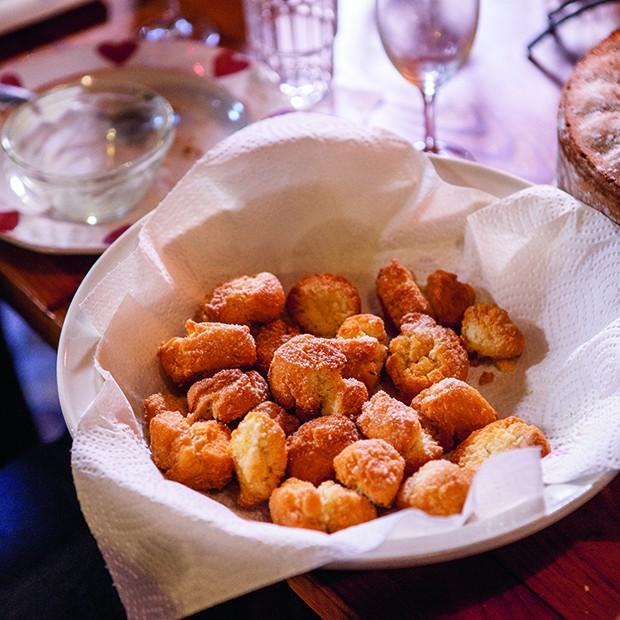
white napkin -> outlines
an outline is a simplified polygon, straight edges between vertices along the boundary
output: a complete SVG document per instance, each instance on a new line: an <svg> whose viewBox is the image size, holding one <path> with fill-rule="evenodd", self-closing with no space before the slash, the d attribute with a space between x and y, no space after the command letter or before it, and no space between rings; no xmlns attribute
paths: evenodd
<svg viewBox="0 0 620 620"><path fill-rule="evenodd" d="M151 461L140 422L143 397L163 387L155 351L163 340L182 332L183 323L213 284L237 275L267 270L276 273L287 288L302 274L327 271L350 277L360 288L365 311L379 311L373 284L378 268L397 255L422 279L438 266L461 274L507 309L525 333L527 347L514 373L495 374L495 380L480 389L502 415L519 415L544 428L555 452L542 461L546 482L570 481L584 474L620 466L619 400L620 310L617 282L620 264L620 240L612 222L553 188L534 188L491 205L492 198L476 190L450 186L439 179L429 161L401 139L385 131L363 129L332 117L296 114L269 119L242 130L206 154L143 224L138 247L93 290L81 308L101 337L96 356L103 387L80 421L73 448L74 479L84 514L98 542L130 618L160 618L186 615L253 589L330 562L357 556L395 538L414 554L426 535L461 527L465 520L486 519L509 510L525 521L543 513L541 463L536 450L522 450L495 456L478 472L462 516L434 518L410 509L331 535L264 524L262 511L240 511L234 506L234 489L217 495L222 503L163 478ZM469 381L476 386L480 368L472 370Z"/></svg>

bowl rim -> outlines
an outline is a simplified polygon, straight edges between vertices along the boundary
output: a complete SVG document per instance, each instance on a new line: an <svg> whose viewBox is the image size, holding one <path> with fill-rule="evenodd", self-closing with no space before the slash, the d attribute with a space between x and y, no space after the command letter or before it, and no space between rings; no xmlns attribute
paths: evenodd
<svg viewBox="0 0 620 620"><path fill-rule="evenodd" d="M28 176L37 180L56 185L73 186L86 183L91 184L99 183L113 179L123 179L131 173L139 172L150 165L153 160L166 153L175 133L176 125L176 115L169 101L155 90L137 82L96 77L86 74L81 77L45 90L38 94L32 99L21 104L11 112L3 124L0 133L0 148L10 161L17 166ZM24 112L27 106L35 106L41 100L57 94L58 92L78 87L86 91L97 88L102 92L130 92L148 97L156 101L165 119L159 138L152 147L137 157L129 160L111 169L94 173L78 174L50 173L24 160L14 149L14 137L11 137L10 132L20 114ZM85 83L86 77L91 79Z"/></svg>

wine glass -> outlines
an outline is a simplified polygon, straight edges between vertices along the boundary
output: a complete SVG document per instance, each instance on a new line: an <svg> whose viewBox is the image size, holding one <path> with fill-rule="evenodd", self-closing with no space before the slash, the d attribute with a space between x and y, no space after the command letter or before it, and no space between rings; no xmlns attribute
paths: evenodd
<svg viewBox="0 0 620 620"><path fill-rule="evenodd" d="M195 36L208 46L214 47L218 45L220 41L220 33L212 23L208 21L198 31L196 25L192 23L186 18L182 14L179 0L167 0L165 11L160 19L148 23L140 27L138 33L141 38L148 41L159 41L163 40L191 38Z"/></svg>
<svg viewBox="0 0 620 620"><path fill-rule="evenodd" d="M415 143L416 148L432 153L447 154L474 159L463 147L446 144L437 140L435 130L435 101L438 88L458 71L468 57L475 36L479 12L479 0L376 0L376 18L383 47L391 61L402 76L419 88L423 98L425 133L424 141Z"/></svg>

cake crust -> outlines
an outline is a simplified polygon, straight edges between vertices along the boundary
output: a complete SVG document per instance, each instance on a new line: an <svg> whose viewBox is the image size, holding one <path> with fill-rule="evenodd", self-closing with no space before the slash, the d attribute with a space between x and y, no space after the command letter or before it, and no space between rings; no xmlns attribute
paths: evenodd
<svg viewBox="0 0 620 620"><path fill-rule="evenodd" d="M616 222L620 222L620 147L620 120L618 110L620 103L620 28L587 53L576 65L570 78L563 87L558 114L558 138L559 144L558 167L558 186L580 200L601 211Z"/></svg>

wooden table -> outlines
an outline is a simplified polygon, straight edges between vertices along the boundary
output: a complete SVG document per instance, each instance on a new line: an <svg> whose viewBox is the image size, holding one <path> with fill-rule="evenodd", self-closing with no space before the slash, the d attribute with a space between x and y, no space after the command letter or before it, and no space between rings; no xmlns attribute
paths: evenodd
<svg viewBox="0 0 620 620"><path fill-rule="evenodd" d="M317 571L287 580L294 591L323 618L430 617L574 617L611 618L620 615L620 482L618 478L588 504L554 526L517 543L470 558L425 567L375 571ZM555 120L559 89L526 60L525 43L544 27L543 4L538 0L525 0L520 3L483 3L479 31L469 64L439 93L438 125L440 137L457 142L471 151L477 160L538 183L553 181L556 147ZM418 93L397 74L382 53L372 20L371 0L340 0L340 26L336 49L335 112L366 122L383 125L415 140L421 133L421 103ZM45 256L0 242L0 284L2 295L53 347L57 344L67 307L94 258ZM86 43L108 38L123 39L135 31L136 25L161 11L161 3L153 1L110 0L107 21L65 38ZM222 31L224 44L236 48L243 47L244 33L240 2L196 1L183 6L189 16L201 16L205 10ZM37 28L21 34L2 49L12 52L36 47L40 41L95 13L82 12L70 23L63 19L48 24L44 37ZM100 6L88 10L102 12Z"/></svg>

